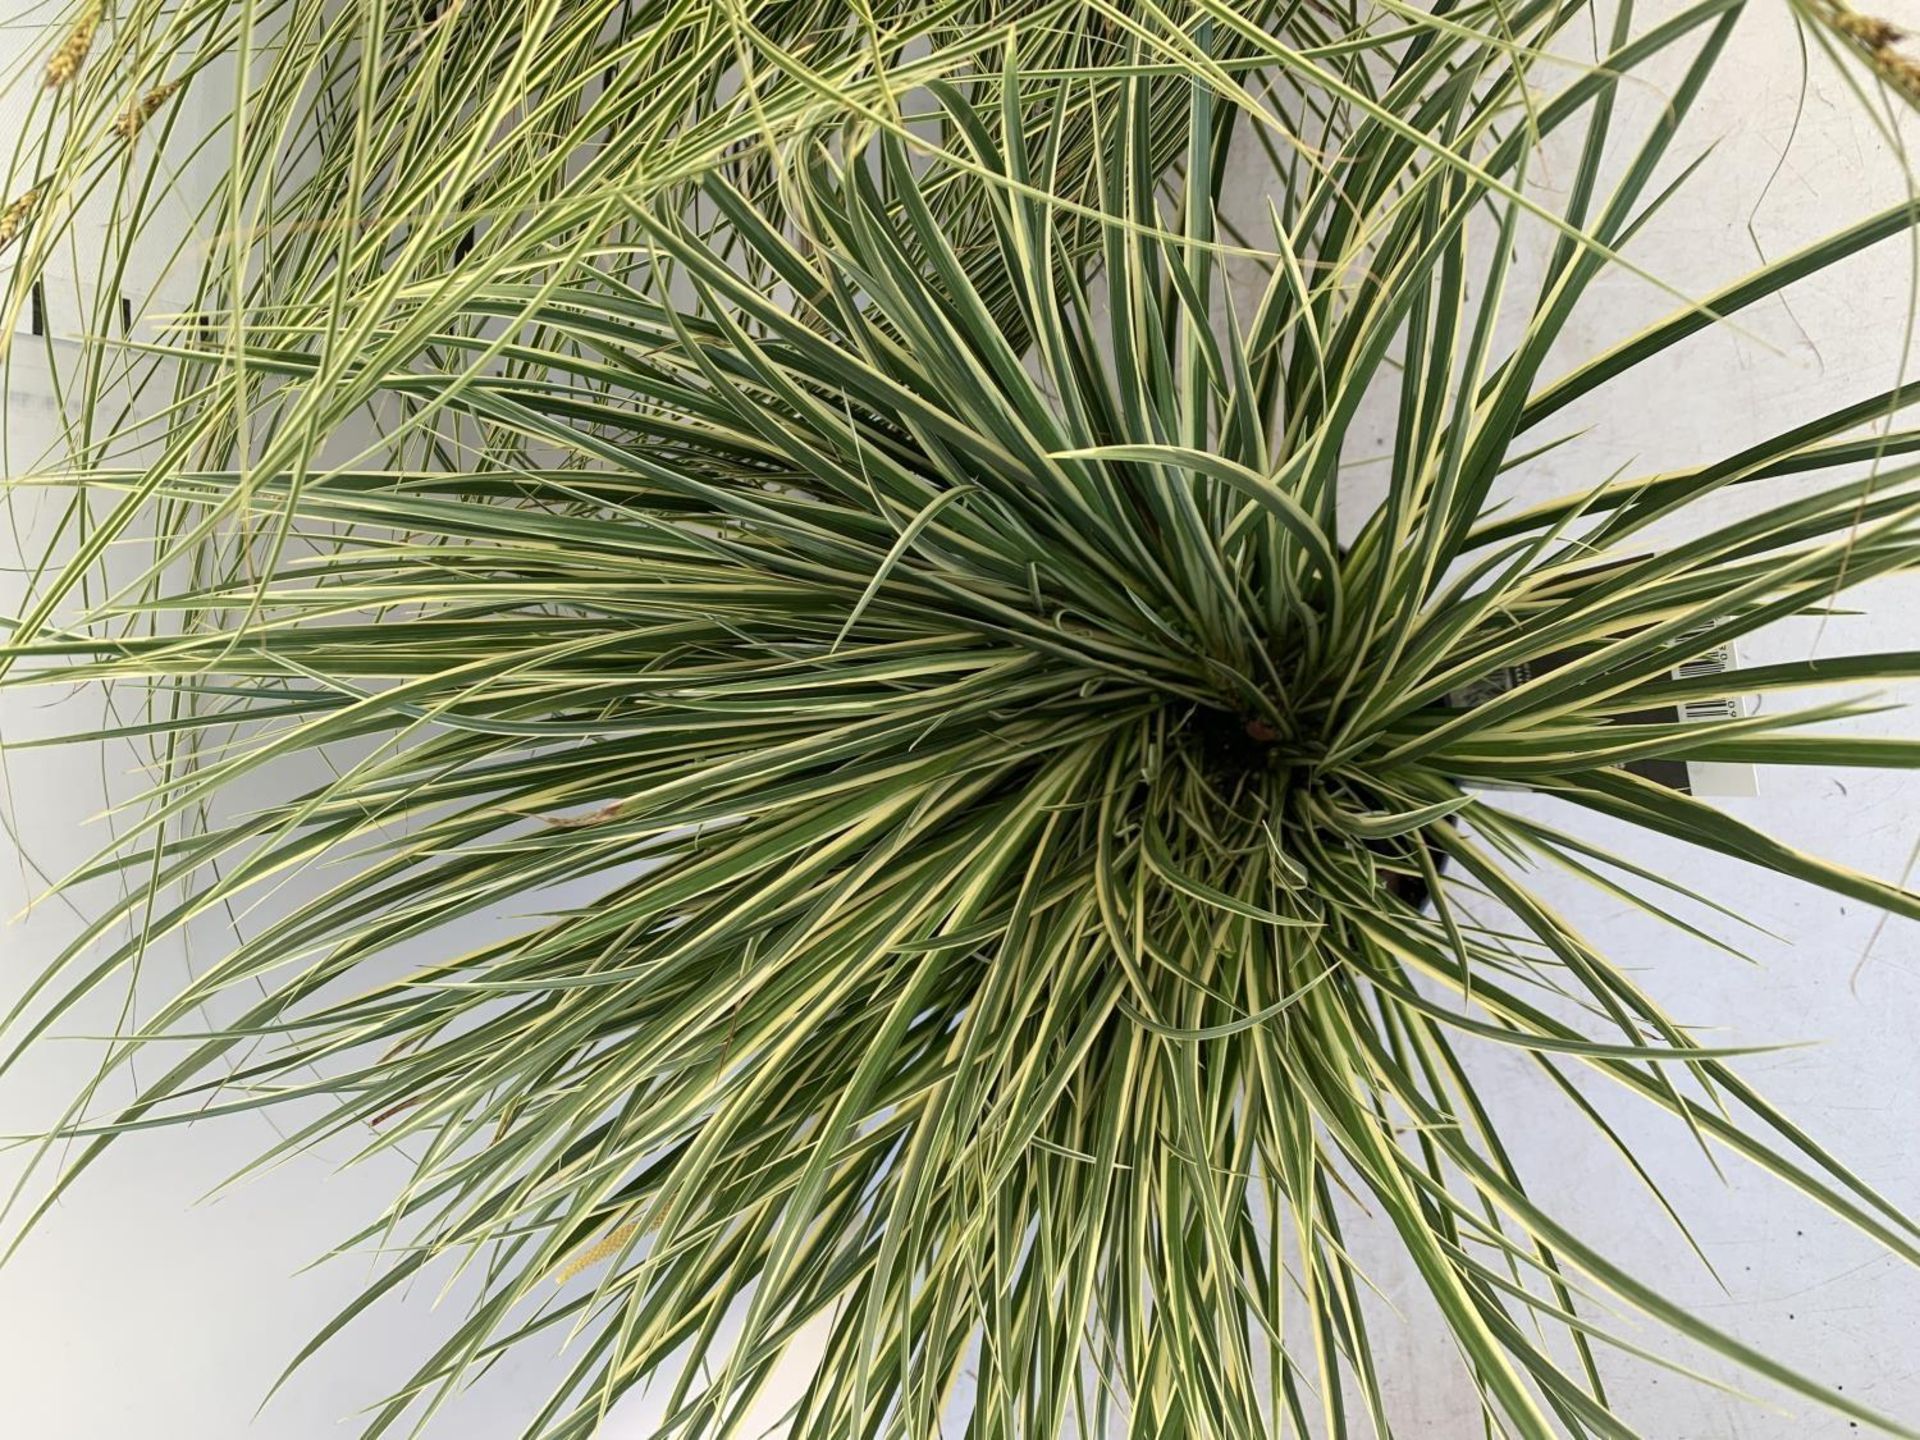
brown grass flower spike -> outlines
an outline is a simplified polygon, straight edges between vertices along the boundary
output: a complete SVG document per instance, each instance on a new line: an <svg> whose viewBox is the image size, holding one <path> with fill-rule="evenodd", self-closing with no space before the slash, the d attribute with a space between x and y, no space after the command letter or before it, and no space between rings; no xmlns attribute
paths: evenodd
<svg viewBox="0 0 1920 1440"><path fill-rule="evenodd" d="M129 142L134 140L150 119L180 88L182 82L175 80L150 90L136 99L131 100L114 122L114 131L123 140Z"/></svg>
<svg viewBox="0 0 1920 1440"><path fill-rule="evenodd" d="M79 72L91 49L101 16L101 7L95 3L82 14L47 64L43 82L45 89L56 89L70 82Z"/></svg>
<svg viewBox="0 0 1920 1440"><path fill-rule="evenodd" d="M29 190L10 203L0 214L0 249L10 244L38 202L40 194L38 188Z"/></svg>

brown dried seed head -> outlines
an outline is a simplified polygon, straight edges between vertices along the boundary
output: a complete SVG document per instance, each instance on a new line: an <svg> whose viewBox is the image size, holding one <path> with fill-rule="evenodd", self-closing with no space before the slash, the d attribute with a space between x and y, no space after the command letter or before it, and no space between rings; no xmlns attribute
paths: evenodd
<svg viewBox="0 0 1920 1440"><path fill-rule="evenodd" d="M1920 62L1892 52L1881 52L1875 56L1880 71L1892 85L1910 98L1920 99Z"/></svg>
<svg viewBox="0 0 1920 1440"><path fill-rule="evenodd" d="M43 83L47 89L57 88L67 83L77 75L91 48L100 18L100 8L97 4L89 7L76 22L73 28L48 62Z"/></svg>
<svg viewBox="0 0 1920 1440"><path fill-rule="evenodd" d="M10 203L0 214L0 247L4 247L14 239L24 222L39 200L39 189L31 189Z"/></svg>
<svg viewBox="0 0 1920 1440"><path fill-rule="evenodd" d="M116 119L113 128L123 140L131 141L159 109L180 87L181 82L176 80L153 89L129 104Z"/></svg>
<svg viewBox="0 0 1920 1440"><path fill-rule="evenodd" d="M1873 50L1880 50L1892 45L1902 38L1903 33L1888 21L1849 10L1837 10L1832 17L1832 28Z"/></svg>

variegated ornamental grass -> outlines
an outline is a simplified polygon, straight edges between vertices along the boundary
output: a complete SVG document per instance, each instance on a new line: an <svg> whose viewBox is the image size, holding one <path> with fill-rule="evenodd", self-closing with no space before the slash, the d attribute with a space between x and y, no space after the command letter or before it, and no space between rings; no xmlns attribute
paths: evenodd
<svg viewBox="0 0 1920 1440"><path fill-rule="evenodd" d="M1599 1252L1531 1196L1471 1078L1473 1049L1520 1051L1614 1143L1577 1076L1606 1079L1915 1262L1920 1226L1767 1102L1529 888L1529 866L1549 860L1656 914L1692 903L1665 880L1500 798L1525 789L1914 918L1920 897L1802 853L1627 767L1646 758L1819 766L1920 764L1920 744L1820 730L1876 683L1920 674L1920 653L1853 655L1743 671L1764 712L1690 724L1629 718L1725 692L1724 678L1674 679L1681 662L1920 560L1906 384L1691 470L1591 481L1558 502L1502 509L1503 475L1543 450L1582 473L1563 412L1711 325L1914 226L1904 196L1567 370L1549 357L1603 274L1634 273L1637 228L1689 194L1672 145L1709 74L1739 57L1739 0L1640 14L1537 0L1415 9L1188 0L1013 4L193 3L113 11L40 103L57 141L16 156L17 307L82 200L119 216L99 275L173 234L197 307L140 345L97 337L69 359L70 455L15 486L70 494L68 522L0 657L8 684L110 684L116 727L77 739L143 746L153 782L88 881L125 882L12 1017L14 1055L160 942L309 868L324 879L256 924L107 1053L107 1074L142 1059L137 1103L71 1115L49 1204L116 1135L304 1101L270 1161L335 1137L416 1160L414 1181L342 1244L387 1254L356 1313L446 1254L475 1264L483 1297L363 1433L408 1434L503 1348L571 1340L569 1377L525 1433L583 1440L622 1393L655 1383L673 1436L729 1436L809 1321L828 1321L815 1376L785 1422L795 1436L1389 1436L1377 1307L1346 1231L1384 1226L1427 1290L1500 1436L1632 1436L1603 1383L1624 1355L1646 1364L1643 1321L1865 1425L1915 1434L1671 1301L1632 1256ZM162 222L182 96L217 82L249 119L205 138L204 253ZM1384 397L1397 415L1383 503L1341 515L1357 417ZM1246 234L1216 218L1230 145L1271 153L1270 222ZM1708 496L1765 480L1770 501L1746 517L1654 538ZM505 906L528 918L475 948L452 932ZM1468 708L1448 697L1516 665L1532 677ZM1576 158L1549 190L1528 169L1553 143ZM1513 267L1521 232L1552 237L1538 275ZM1227 268L1265 280L1255 307L1228 301ZM1651 66L1667 103L1616 107ZM1836 52L1868 43L1815 7Z"/></svg>

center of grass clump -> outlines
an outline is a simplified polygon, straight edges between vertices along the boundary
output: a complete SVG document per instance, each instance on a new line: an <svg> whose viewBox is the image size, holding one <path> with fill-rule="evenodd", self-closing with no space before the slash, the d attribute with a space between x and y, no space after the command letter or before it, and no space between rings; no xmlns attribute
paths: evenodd
<svg viewBox="0 0 1920 1440"><path fill-rule="evenodd" d="M1208 769L1229 775L1242 775L1267 772L1282 762L1278 734L1266 721L1224 709L1196 708L1188 725L1188 741L1197 751Z"/></svg>

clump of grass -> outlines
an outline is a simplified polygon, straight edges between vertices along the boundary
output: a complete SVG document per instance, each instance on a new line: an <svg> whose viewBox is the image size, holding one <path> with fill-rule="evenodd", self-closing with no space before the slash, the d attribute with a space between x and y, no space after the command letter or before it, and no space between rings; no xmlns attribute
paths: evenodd
<svg viewBox="0 0 1920 1440"><path fill-rule="evenodd" d="M1905 385L1786 429L1719 461L1501 510L1502 474L1555 438L1549 422L1705 328L1914 225L1907 202L1858 220L1556 375L1546 369L1572 315L1661 202L1671 140L1727 47L1737 8L1708 0L1640 32L1622 14L1602 62L1531 94L1574 8L1530 0L1303 43L1279 12L1107 10L1081 32L958 31L941 70L903 46L795 57L776 34L725 33L789 82L609 144L686 162L673 183L537 167L535 137L491 117L435 161L467 198L208 281L217 321L171 342L195 389L138 466L96 433L75 470L78 552L18 617L0 662L8 682L99 680L146 702L102 737L150 745L154 786L115 850L79 879L137 875L13 1017L23 1046L160 942L309 868L329 878L278 905L108 1054L109 1072L174 1035L187 1047L127 1108L62 1127L86 1141L47 1205L120 1133L316 1100L276 1154L341 1136L417 1157L414 1181L358 1235L392 1260L337 1327L443 1255L486 1256L481 1300L365 1433L418 1423L500 1350L572 1328L572 1369L525 1433L586 1440L621 1396L656 1383L664 1436L736 1433L783 1355L824 1324L821 1364L784 1421L795 1436L1010 1436L1390 1434L1377 1322L1350 1232L1359 1209L1398 1240L1502 1434L1625 1435L1604 1384L1633 1316L1862 1424L1914 1432L1753 1348L1579 1235L1526 1188L1463 1052L1506 1046L1614 1138L1571 1077L1602 1078L1795 1188L1906 1261L1920 1261L1920 1226L1791 1124L1528 884L1527 866L1551 861L1690 934L1668 879L1498 799L1519 788L1916 919L1920 896L1795 850L1632 767L1642 761L1912 766L1920 745L1811 728L1856 701L1692 723L1659 717L1726 684L1677 674L1684 661L1920 560L1919 430L1859 431L1915 398ZM1399 401L1385 501L1357 516L1339 478L1363 400ZM1272 225L1245 236L1217 220L1234 137L1273 143ZM1920 673L1910 652L1753 668L1740 688L1767 695ZM420 174L357 128L358 159L308 172L305 215ZM1794 476L1793 494L1664 547L1649 532L1736 486ZM1677 56L1682 76L1655 122L1632 134L1614 100L1638 68ZM1527 157L1556 134L1584 142L1551 205L1525 185ZM117 543L153 534L140 574L80 598ZM1512 244L1523 222L1555 237L1542 275L1518 278ZM409 50L407 64L474 40L470 5ZM1262 281L1250 309L1225 299L1228 254ZM461 943L455 928L507 907L529 918Z"/></svg>

